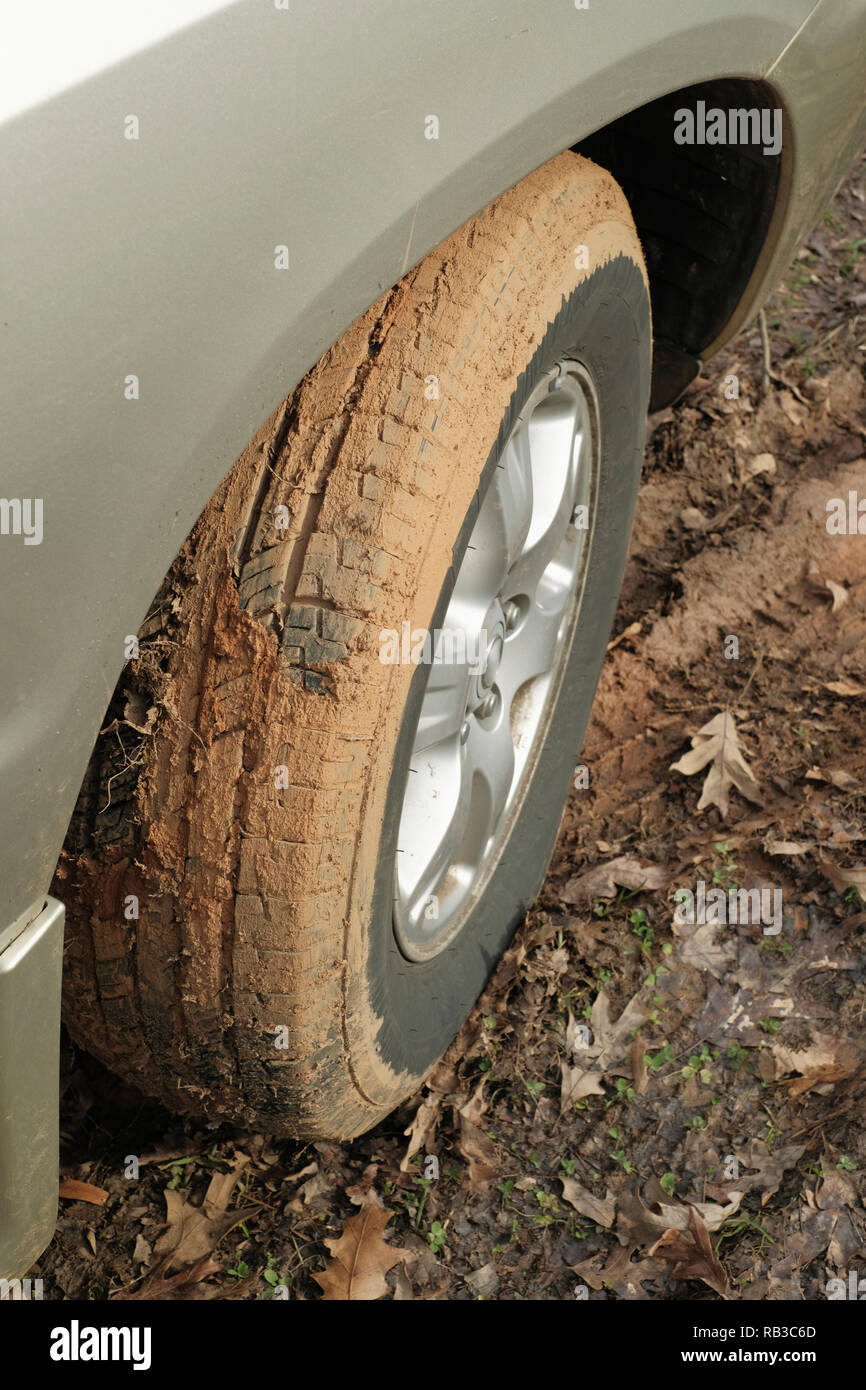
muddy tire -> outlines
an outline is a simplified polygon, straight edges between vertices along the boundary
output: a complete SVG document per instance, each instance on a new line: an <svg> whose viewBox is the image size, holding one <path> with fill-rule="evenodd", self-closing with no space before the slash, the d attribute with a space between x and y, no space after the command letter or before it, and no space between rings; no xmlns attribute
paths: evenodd
<svg viewBox="0 0 866 1390"><path fill-rule="evenodd" d="M529 177L451 237L363 316L318 363L246 450L195 527L150 612L99 739L54 886L69 907L64 1016L75 1039L166 1104L285 1135L350 1137L367 1129L414 1089L452 1040L542 881L569 789L615 609L638 482L649 387L650 315L642 254L625 199L609 174L569 152ZM567 532L583 531L538 732L477 873L442 926L408 907L402 934L396 928L396 864L431 663L383 659L383 634L440 630L473 546L472 533L502 476L504 451L531 403L546 399L566 378L591 415L582 519ZM464 724L492 723L492 657L486 684L472 668ZM520 605L498 596L489 611L503 630L490 649L499 663ZM481 757L479 787L492 765Z"/></svg>

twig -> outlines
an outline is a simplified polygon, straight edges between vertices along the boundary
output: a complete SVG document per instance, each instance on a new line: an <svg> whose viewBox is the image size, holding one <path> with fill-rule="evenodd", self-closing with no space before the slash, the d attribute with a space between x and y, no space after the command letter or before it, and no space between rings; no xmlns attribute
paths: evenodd
<svg viewBox="0 0 866 1390"><path fill-rule="evenodd" d="M762 391L765 395L770 388L771 368L771 358L769 336L765 310L761 308L758 315L758 320L762 346L762 370L761 387Z"/></svg>

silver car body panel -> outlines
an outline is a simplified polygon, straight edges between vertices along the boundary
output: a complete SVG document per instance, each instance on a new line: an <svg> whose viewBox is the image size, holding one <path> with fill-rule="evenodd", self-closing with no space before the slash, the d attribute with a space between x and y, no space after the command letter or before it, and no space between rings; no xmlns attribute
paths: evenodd
<svg viewBox="0 0 866 1390"><path fill-rule="evenodd" d="M50 898L13 936L0 951L0 1187L0 1278L18 1278L27 1270L51 1238L57 1213L58 1189L58 1059L64 907Z"/></svg>

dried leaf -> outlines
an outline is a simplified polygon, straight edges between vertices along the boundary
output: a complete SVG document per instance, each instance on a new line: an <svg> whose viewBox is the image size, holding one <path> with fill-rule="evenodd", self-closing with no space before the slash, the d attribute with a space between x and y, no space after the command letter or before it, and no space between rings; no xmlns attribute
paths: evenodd
<svg viewBox="0 0 866 1390"><path fill-rule="evenodd" d="M820 869L833 885L837 892L842 894L852 887L856 889L860 896L866 901L866 865L857 865L849 867L843 867L834 865L820 857L819 862Z"/></svg>
<svg viewBox="0 0 866 1390"><path fill-rule="evenodd" d="M648 1070L646 1062L646 1044L642 1037L636 1037L632 1042L629 1053L631 1063L634 1088L636 1094L641 1095L646 1093L648 1082Z"/></svg>
<svg viewBox="0 0 866 1390"><path fill-rule="evenodd" d="M615 1219L616 1205L613 1193L608 1189L603 1200L597 1197L572 1177L564 1176L559 1179L562 1184L564 1199L577 1211L597 1224L610 1229Z"/></svg>
<svg viewBox="0 0 866 1390"><path fill-rule="evenodd" d="M814 846L814 842L809 841L801 842L782 840L778 840L768 835L763 842L763 847L770 856L782 856L795 857L808 853Z"/></svg>
<svg viewBox="0 0 866 1390"><path fill-rule="evenodd" d="M229 1230L256 1213L256 1208L252 1207L227 1212L226 1207L243 1170L249 1161L246 1155L238 1157L227 1174L216 1173L212 1178L200 1207L194 1206L180 1190L166 1188L165 1195L167 1229L155 1244L154 1251L158 1256L170 1255L166 1270L183 1265L195 1263L210 1253Z"/></svg>
<svg viewBox="0 0 866 1390"><path fill-rule="evenodd" d="M221 1272L223 1267L219 1262L207 1256L167 1277L171 1256L166 1256L152 1273L133 1292L122 1292L115 1296L115 1301L128 1301L194 1298L201 1299L225 1295L221 1287L195 1288L204 1280L213 1274Z"/></svg>
<svg viewBox="0 0 866 1390"><path fill-rule="evenodd" d="M843 678L837 681L829 682L824 684L824 688L832 693L845 697L857 697L866 695L866 688L851 679Z"/></svg>
<svg viewBox="0 0 866 1390"><path fill-rule="evenodd" d="M649 1207L636 1193L618 1193L617 1231L619 1238L634 1248L652 1243L668 1230L686 1231L690 1224L690 1212L695 1209L708 1230L716 1231L737 1211L743 1196L732 1187L726 1188L727 1203L723 1206L713 1202L691 1204L671 1203L666 1200L666 1195L658 1185L650 1181L645 1195L655 1198ZM657 1213L651 1207L658 1207ZM650 1192L655 1186L655 1193Z"/></svg>
<svg viewBox="0 0 866 1390"><path fill-rule="evenodd" d="M756 476L762 473L775 474L777 466L775 457L770 453L761 453L752 458L746 466L747 473L752 476Z"/></svg>
<svg viewBox="0 0 866 1390"><path fill-rule="evenodd" d="M488 1299L495 1298L499 1288L499 1277L495 1265L489 1262L480 1268L467 1274L465 1280L477 1297Z"/></svg>
<svg viewBox="0 0 866 1390"><path fill-rule="evenodd" d="M854 1185L850 1178L838 1170L829 1166L829 1160L820 1186L816 1193L817 1206L822 1210L832 1210L849 1206L855 1209L859 1204L859 1199Z"/></svg>
<svg viewBox="0 0 866 1390"><path fill-rule="evenodd" d="M376 1163L369 1163L364 1169L358 1182L345 1188L346 1195L354 1205L362 1206L378 1174L380 1164Z"/></svg>
<svg viewBox="0 0 866 1390"><path fill-rule="evenodd" d="M858 1059L855 1050L843 1040L830 1035L814 1032L812 1044L802 1049L792 1049L780 1043L773 1044L772 1052L781 1076L786 1076L793 1072L801 1073L798 1078L788 1083L790 1096L794 1097L805 1094L817 1085L831 1084L846 1079L858 1070Z"/></svg>
<svg viewBox="0 0 866 1390"><path fill-rule="evenodd" d="M826 588L830 591L833 601L831 607L831 613L836 613L841 609L848 600L848 592L846 588L832 580L828 579L825 582Z"/></svg>
<svg viewBox="0 0 866 1390"><path fill-rule="evenodd" d="M787 417L796 428L800 426L808 419L808 409L796 401L789 390L783 390L778 393L778 401Z"/></svg>
<svg viewBox="0 0 866 1390"><path fill-rule="evenodd" d="M560 1107L563 1112L572 1104L590 1095L605 1095L602 1083L602 1074L598 1071L570 1065L561 1058L560 1062L561 1072Z"/></svg>
<svg viewBox="0 0 866 1390"><path fill-rule="evenodd" d="M718 978L727 971L736 956L737 948L729 930L720 924L713 922L700 923L696 925L684 922L675 914L672 925L673 932L682 942L679 954L682 963L702 971L708 971Z"/></svg>
<svg viewBox="0 0 866 1390"><path fill-rule="evenodd" d="M814 767L805 773L806 779L828 782L839 789L845 791L860 792L860 781L844 769L821 769Z"/></svg>
<svg viewBox="0 0 866 1390"><path fill-rule="evenodd" d="M426 1096L418 1107L411 1125L404 1131L404 1135L409 1138L409 1144L400 1165L401 1171L409 1171L412 1165L412 1161L416 1154L426 1149L429 1140L435 1133L438 1124L443 1098L441 1094L434 1092Z"/></svg>
<svg viewBox="0 0 866 1390"><path fill-rule="evenodd" d="M648 891L666 887L671 876L663 867L633 855L623 855L570 880L560 894L562 902L574 904L598 898L614 898L621 887L633 890L644 889Z"/></svg>
<svg viewBox="0 0 866 1390"><path fill-rule="evenodd" d="M726 710L716 716L692 737L692 749L671 766L670 770L692 775L702 770L707 764L711 763L697 808L699 812L712 804L719 808L723 818L727 818L729 808L728 789L732 784L749 800L757 804L760 800L760 789L744 759L734 720Z"/></svg>
<svg viewBox="0 0 866 1390"><path fill-rule="evenodd" d="M633 1032L645 1022L651 1011L651 1007L642 996L642 990L633 996L615 1023L610 1018L610 998L604 990L600 990L592 1007L590 1021L594 1040L586 1050L587 1057L595 1060L597 1066L602 1071L621 1060L631 1046Z"/></svg>
<svg viewBox="0 0 866 1390"><path fill-rule="evenodd" d="M752 1138L746 1150L735 1149L735 1155L739 1162L749 1168L757 1170L754 1174L743 1174L730 1185L744 1195L753 1190L760 1190L762 1207L773 1196L780 1186L786 1171L795 1166L805 1151L805 1145L790 1145L770 1151L765 1141Z"/></svg>
<svg viewBox="0 0 866 1390"><path fill-rule="evenodd" d="M707 1228L694 1207L689 1209L689 1228L691 1240L686 1239L685 1234L675 1230L666 1231L648 1253L651 1258L658 1256L673 1262L672 1279L698 1279L705 1283L721 1297L727 1298L727 1275L714 1253Z"/></svg>
<svg viewBox="0 0 866 1390"><path fill-rule="evenodd" d="M133 1259L136 1263L148 1265L152 1255L152 1246L144 1237L141 1233L137 1233L133 1254Z"/></svg>
<svg viewBox="0 0 866 1390"><path fill-rule="evenodd" d="M574 1266L574 1272L584 1279L589 1286L597 1290L609 1286L621 1299L636 1300L646 1300L649 1296L641 1285L643 1280L661 1281L667 1268L663 1261L646 1259L631 1262L629 1246L615 1246L611 1255L605 1259L603 1255L597 1254Z"/></svg>
<svg viewBox="0 0 866 1390"><path fill-rule="evenodd" d="M311 1275L323 1290L323 1301L372 1301L380 1298L389 1291L384 1276L392 1267L410 1255L409 1251L386 1243L381 1234L394 1213L381 1208L372 1194L358 1213L346 1221L342 1235L338 1238L327 1238L324 1242L332 1255L325 1271Z"/></svg>
<svg viewBox="0 0 866 1390"><path fill-rule="evenodd" d="M458 1150L469 1166L467 1181L469 1189L476 1190L486 1188L496 1176L498 1155L495 1145L483 1131L469 1120L463 1112L458 1112L460 1128L457 1143Z"/></svg>
<svg viewBox="0 0 866 1390"><path fill-rule="evenodd" d="M812 560L809 564L807 572L807 578L814 591L824 597L828 594L832 597L831 613L836 613L848 600L848 592L843 585L825 576L816 562Z"/></svg>
<svg viewBox="0 0 866 1390"><path fill-rule="evenodd" d="M60 1182L59 1189L59 1197L63 1199L80 1201L99 1206L104 1205L109 1195L108 1191L101 1187L96 1186L86 1182L73 1179L65 1179Z"/></svg>

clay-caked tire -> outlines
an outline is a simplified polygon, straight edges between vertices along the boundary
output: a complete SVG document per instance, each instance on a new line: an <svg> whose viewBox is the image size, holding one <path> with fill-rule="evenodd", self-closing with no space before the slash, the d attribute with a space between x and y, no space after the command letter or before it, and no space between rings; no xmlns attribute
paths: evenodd
<svg viewBox="0 0 866 1390"><path fill-rule="evenodd" d="M609 174L569 151L527 178L449 238L357 321L322 358L246 450L197 523L159 594L114 698L71 826L55 889L69 908L64 1011L72 1035L105 1062L169 1105L285 1135L350 1137L371 1126L414 1089L453 1039L543 879L573 775L614 612L639 478L650 368L650 305L640 246L624 196ZM451 919L455 929L416 947L396 929L395 875L408 782L433 767L412 756L432 663L407 657L402 634L440 630L464 564L479 563L473 530L505 469L503 449L535 401L546 411L564 387L583 412L587 476L564 546L584 531L541 728L492 850ZM531 611L494 599L487 626L497 629L487 675L470 674L462 738L491 708L490 673ZM396 660L382 658L387 634L401 634ZM495 527L503 515L499 501L484 514Z"/></svg>

